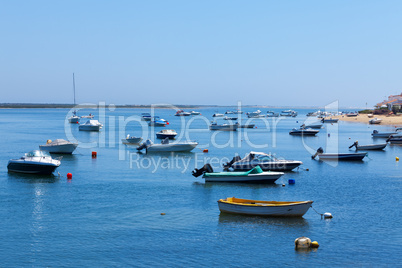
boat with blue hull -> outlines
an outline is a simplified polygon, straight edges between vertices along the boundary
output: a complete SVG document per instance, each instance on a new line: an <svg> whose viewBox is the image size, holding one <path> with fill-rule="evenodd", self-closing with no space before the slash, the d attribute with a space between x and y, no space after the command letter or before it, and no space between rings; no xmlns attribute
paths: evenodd
<svg viewBox="0 0 402 268"><path fill-rule="evenodd" d="M62 158L53 159L47 151L34 150L26 154L19 159L10 159L7 166L8 172L12 172L32 174L42 174L49 175L53 173L57 167L59 167L61 163L60 160Z"/></svg>

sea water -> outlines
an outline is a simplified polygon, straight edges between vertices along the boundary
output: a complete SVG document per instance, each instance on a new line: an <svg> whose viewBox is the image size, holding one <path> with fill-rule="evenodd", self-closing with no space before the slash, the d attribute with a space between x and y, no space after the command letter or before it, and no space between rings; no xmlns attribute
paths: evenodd
<svg viewBox="0 0 402 268"><path fill-rule="evenodd" d="M385 142L370 138L372 130L391 131L395 126L374 126L366 124L341 122L337 124L326 124L316 137L289 136L289 131L305 122L308 109L299 109L297 118L286 117L250 120L257 127L233 132L215 132L207 129L213 114L233 107L200 108L201 116L175 117L173 109L154 109L153 113L170 122L165 128L174 129L178 132L177 140L196 140L200 145L190 153L138 154L135 146L122 145L120 140L128 134L150 139L157 143L154 133L164 128L150 128L140 118L140 114L151 109L94 109L78 110L79 115L95 114L95 118L105 125L100 132L78 131L78 125L66 123L66 119L72 112L68 109L0 109L0 215L1 267L111 266L116 267L134 266L181 267L218 266L241 267L292 266L395 266L400 264L401 227L401 167L396 157L402 157L402 146L392 145L381 151L371 151L362 162L324 162L310 159L319 146L330 152L355 152L347 148L358 139L360 145ZM304 161L300 168L288 172L273 185L230 183L205 183L201 177L194 178L190 171L211 162L215 171L222 171L221 164L236 155L242 156L251 151L274 153L278 158ZM37 149L49 139L60 138L77 141L80 145L72 155L65 155L53 176L37 176L6 172L8 159L21 157L24 153ZM287 201L314 200L313 207L301 218L270 218L221 214L216 200L232 196L249 199ZM302 235L319 242L318 250L295 251L294 240ZM319 213L332 212L333 219L322 219ZM72 173L72 180L67 180L66 173ZM294 179L296 183L289 186L288 179ZM97 151L97 158L90 157L93 151ZM257 109L243 108L250 113ZM248 122L245 114L241 122Z"/></svg>

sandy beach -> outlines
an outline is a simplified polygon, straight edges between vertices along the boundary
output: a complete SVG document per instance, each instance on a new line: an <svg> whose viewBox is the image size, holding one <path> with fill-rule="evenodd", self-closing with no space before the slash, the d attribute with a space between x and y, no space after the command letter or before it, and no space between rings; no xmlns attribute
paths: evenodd
<svg viewBox="0 0 402 268"><path fill-rule="evenodd" d="M391 116L379 115L375 115L371 118L368 117L367 114L359 114L358 116L354 117L348 117L345 115L335 116L331 118L337 118L342 121L353 122L368 124L369 124L369 120L375 118L382 119L381 125L387 125L398 126L398 127L402 126L402 116L397 116L393 115Z"/></svg>

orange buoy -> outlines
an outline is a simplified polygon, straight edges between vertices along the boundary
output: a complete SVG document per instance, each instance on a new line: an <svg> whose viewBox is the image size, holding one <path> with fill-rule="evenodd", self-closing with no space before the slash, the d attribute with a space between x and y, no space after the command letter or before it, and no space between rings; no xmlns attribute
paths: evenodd
<svg viewBox="0 0 402 268"><path fill-rule="evenodd" d="M72 173L67 173L67 179L72 179Z"/></svg>
<svg viewBox="0 0 402 268"><path fill-rule="evenodd" d="M208 153L208 149L204 149L203 151L204 153Z"/></svg>
<svg viewBox="0 0 402 268"><path fill-rule="evenodd" d="M96 158L97 157L97 153L98 152L94 151L92 153L92 158Z"/></svg>

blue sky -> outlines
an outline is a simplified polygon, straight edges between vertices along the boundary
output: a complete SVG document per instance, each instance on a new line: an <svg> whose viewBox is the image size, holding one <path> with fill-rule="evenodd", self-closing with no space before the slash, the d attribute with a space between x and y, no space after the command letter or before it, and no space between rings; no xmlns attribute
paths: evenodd
<svg viewBox="0 0 402 268"><path fill-rule="evenodd" d="M402 92L402 1L193 1L2 1L0 11L1 36L0 75L1 102L73 103L72 72L76 75L77 103L105 101L116 104L149 104L156 103L236 105L237 101L250 105L297 106L322 106L338 100L341 106L371 106L388 96Z"/></svg>

